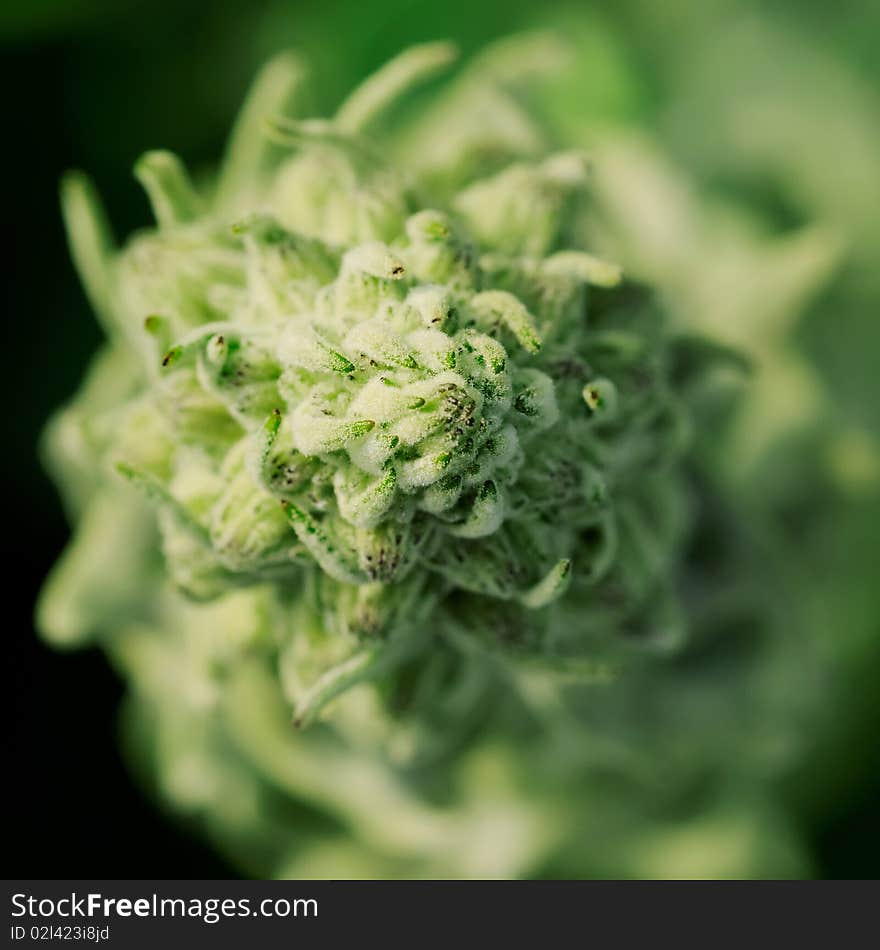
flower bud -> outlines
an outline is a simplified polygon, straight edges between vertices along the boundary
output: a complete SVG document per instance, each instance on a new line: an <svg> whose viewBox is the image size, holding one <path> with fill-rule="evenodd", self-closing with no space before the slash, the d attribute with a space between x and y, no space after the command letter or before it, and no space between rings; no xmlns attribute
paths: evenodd
<svg viewBox="0 0 880 950"><path fill-rule="evenodd" d="M462 664L487 637L502 649L551 653L558 637L587 655L648 603L671 570L682 518L657 519L656 507L672 510L687 410L675 391L662 321L622 280L621 270L579 244L576 220L589 176L581 153L543 148L538 130L496 84L478 100L497 119L438 126L422 135L422 153L401 160L392 140L372 141L371 130L408 87L449 63L449 45L433 43L403 54L357 89L331 120L278 115L303 71L278 62L263 76L238 126L215 192L201 193L171 153L150 151L135 166L157 223L116 251L92 188L78 175L65 180L65 212L75 259L112 346L97 379L124 378L126 383L86 387L62 426L79 497L114 468L159 512L153 546L164 583L196 601L220 601L252 588L272 607L265 647L303 724L353 685L431 666L433 651L461 649ZM81 579L91 598L95 582L79 570L66 573L45 615L61 636L90 627L75 585ZM517 74L516 54L480 65L476 77ZM69 598L76 623L64 624L60 591Z"/></svg>

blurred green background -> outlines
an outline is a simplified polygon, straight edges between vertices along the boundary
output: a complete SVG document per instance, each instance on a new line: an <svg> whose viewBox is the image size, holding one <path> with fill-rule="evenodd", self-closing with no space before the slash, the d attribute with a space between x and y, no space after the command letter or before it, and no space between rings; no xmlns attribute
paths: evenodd
<svg viewBox="0 0 880 950"><path fill-rule="evenodd" d="M194 169L211 166L257 65L273 52L290 47L303 51L313 68L314 111L330 110L356 81L408 43L451 38L467 53L506 33L535 28L557 29L572 43L573 60L545 94L559 129L629 175L599 179L599 195L618 225L603 236L624 263L658 284L686 322L749 350L759 365L758 381L726 459L735 492L769 526L768 539L799 602L790 636L802 639L828 680L820 714L805 718L810 751L787 799L804 824L820 877L877 877L880 847L880 448L880 5L863 0L827 4L808 0L620 0L614 3L505 0L455 0L431 5L410 0L27 0L8 0L0 9L0 37L7 108L5 166L9 261L7 323L12 339L4 380L11 418L5 473L15 505L5 552L16 566L13 636L13 753L24 765L9 792L25 815L16 860L34 861L35 844L73 852L85 845L77 824L108 821L121 842L100 853L105 874L124 876L221 875L224 868L179 830L167 831L129 786L114 751L109 722L120 691L98 655L58 659L36 644L29 618L36 590L67 537L60 506L35 456L36 435L52 409L71 395L100 337L68 261L57 208L57 179L68 166L85 167L98 183L119 236L148 222L147 205L129 170L147 148L171 147ZM100 731L85 766L76 737L89 729ZM70 866L70 876L84 876L81 855Z"/></svg>

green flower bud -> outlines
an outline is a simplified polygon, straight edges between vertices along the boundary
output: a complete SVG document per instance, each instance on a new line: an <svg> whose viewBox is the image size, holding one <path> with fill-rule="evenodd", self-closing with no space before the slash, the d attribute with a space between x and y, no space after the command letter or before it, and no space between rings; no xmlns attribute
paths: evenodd
<svg viewBox="0 0 880 950"><path fill-rule="evenodd" d="M155 507L164 585L198 601L228 598L243 587L262 591L288 621L273 623L267 649L284 666L284 688L303 724L356 683L393 679L407 664L429 665L438 643L455 652L489 641L502 656L593 657L667 589L684 517L654 517L682 487L675 466L687 408L675 392L667 336L649 295L621 282L620 271L576 243L588 180L584 156L567 150L536 158L531 150L485 168L486 143L471 125L449 134L448 165L395 161L395 153L372 139L371 128L407 87L449 62L450 48L442 43L407 52L366 82L330 121L273 116L300 76L288 60L270 65L242 116L215 190L198 191L175 156L151 151L135 167L156 217L156 226L115 250L92 190L81 177L66 180L64 211L75 261L115 350L107 360L130 379L96 412L87 386L66 418L91 431L78 457L78 485L91 474L95 491L109 492L112 466ZM46 596L70 598L78 622L66 624L61 600L41 614L50 634L83 628L84 597L69 579ZM93 628L107 634L104 615L96 613ZM92 544L86 529L72 545Z"/></svg>

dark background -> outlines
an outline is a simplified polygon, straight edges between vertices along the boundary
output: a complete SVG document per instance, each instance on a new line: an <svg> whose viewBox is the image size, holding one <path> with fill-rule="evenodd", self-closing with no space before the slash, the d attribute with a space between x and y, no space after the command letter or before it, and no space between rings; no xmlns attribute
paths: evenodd
<svg viewBox="0 0 880 950"><path fill-rule="evenodd" d="M29 3L7 0L0 21L4 143L2 154L6 257L4 370L6 521L3 533L7 650L4 794L6 876L44 878L211 878L234 874L185 824L162 813L151 798L133 784L118 750L116 712L123 688L97 649L63 655L44 646L34 633L32 613L39 586L67 540L68 529L55 491L42 470L35 449L38 433L51 411L72 394L100 338L69 262L58 210L57 181L65 168L85 167L98 183L119 235L147 221L147 206L128 170L145 149L166 145L182 154L191 168L209 164L219 154L228 125L257 61L281 45L316 45L321 99L332 103L349 83L406 42L449 35L449 15L420 9L417 26L397 15L417 5L398 2L339 39L340 23L318 3L137 2L37 0ZM815 821L810 833L822 874L829 877L875 877L880 836L880 762L875 747L864 750L868 764ZM528 20L529 4L473 5L462 39L471 46ZM854 23L845 35L855 58L867 56L871 44ZM639 67L662 96L661 67L642 51ZM283 43L274 32L279 24L291 28ZM808 18L817 7L805 4Z"/></svg>

